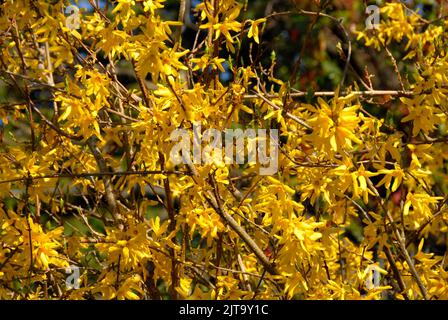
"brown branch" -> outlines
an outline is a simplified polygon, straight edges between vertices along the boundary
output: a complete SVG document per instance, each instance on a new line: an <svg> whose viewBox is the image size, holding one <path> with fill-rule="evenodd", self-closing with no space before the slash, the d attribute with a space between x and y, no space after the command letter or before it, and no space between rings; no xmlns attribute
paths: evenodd
<svg viewBox="0 0 448 320"><path fill-rule="evenodd" d="M256 243L249 235L237 222L223 207L221 204L210 191L205 191L205 199L209 204L227 223L241 238L248 246L251 250L256 256L267 272L273 275L279 275L278 271L275 266L275 264L270 262L263 252ZM211 180L212 186L214 188L213 180Z"/></svg>
<svg viewBox="0 0 448 320"><path fill-rule="evenodd" d="M180 46L180 42L182 33L182 29L184 25L185 21L187 6L187 1L185 0L180 0L178 19L178 21L183 24L182 25L178 27L178 28L175 33L174 38L174 42L179 44Z"/></svg>
<svg viewBox="0 0 448 320"><path fill-rule="evenodd" d="M279 273L273 262L272 264L263 252L251 237L223 207L219 205L212 192L208 190L204 192L206 200L209 204L221 217L241 238L248 246L251 251L255 254L257 258L263 266L270 274L274 275L278 275ZM199 184L196 178L200 176L195 167L188 159L184 158L185 162L191 173L194 181Z"/></svg>
<svg viewBox="0 0 448 320"><path fill-rule="evenodd" d="M29 180L49 179L70 178L88 178L92 177L115 176L143 175L161 174L166 175L189 175L192 173L180 171L160 170L149 170L147 171L122 171L114 172L110 171L104 172L95 172L73 173L65 173L46 175L26 177L14 178L0 181L0 184L18 182Z"/></svg>
<svg viewBox="0 0 448 320"><path fill-rule="evenodd" d="M295 116L288 112L284 112L285 115L292 120L298 123L306 128L310 130L314 129L302 119L296 116ZM281 108L273 103L273 102L266 98L262 95L257 92L255 92L255 95L259 98L261 99L272 107L277 110L281 110Z"/></svg>
<svg viewBox="0 0 448 320"><path fill-rule="evenodd" d="M338 19L328 14L323 13L319 11L320 12L314 12L302 10L300 10L300 13L307 15L316 16L316 20L314 21L317 21L317 17L320 16L326 17L333 21L337 24L344 34L345 37L348 44L348 48L347 57L340 85L342 87L345 81L347 75L348 69L350 63L352 51L352 46L350 38L348 33L346 29L343 25L340 19Z"/></svg>
<svg viewBox="0 0 448 320"><path fill-rule="evenodd" d="M163 182L164 183L165 197L166 206L170 222L168 228L170 234L176 231L176 221L175 212L173 204L172 194L169 179L170 178L166 177ZM178 295L176 289L179 285L180 281L179 276L179 267L177 261L177 257L176 252L174 248L169 248L171 259L171 279L170 294L172 299L177 299ZM165 168L165 158L162 152L159 152L159 157L161 164L161 169L164 170Z"/></svg>
<svg viewBox="0 0 448 320"><path fill-rule="evenodd" d="M385 246L385 251L386 257L391 267L394 274L395 279L397 282L400 290L406 299L408 299L408 296L406 290L407 290L404 282L400 272L397 266L390 249L389 247Z"/></svg>
<svg viewBox="0 0 448 320"><path fill-rule="evenodd" d="M418 273L406 247L406 241L404 237L397 228L395 224L394 220L390 212L386 207L384 203L384 199L381 198L379 193L368 176L366 180L369 187L373 192L378 199L381 206L387 218L391 224L394 233L398 243L400 251L403 255L413 277L416 281L419 288L425 300L429 300L428 294L426 288L421 279L420 275Z"/></svg>
<svg viewBox="0 0 448 320"><path fill-rule="evenodd" d="M297 76L300 76L300 69L303 58L308 42L309 39L312 33L312 31L317 22L320 15L319 16L320 11L315 16L312 22L308 27L302 46L298 59L295 61L289 82L293 87L297 80ZM322 10L321 6L318 10Z"/></svg>
<svg viewBox="0 0 448 320"><path fill-rule="evenodd" d="M369 91L362 91L340 92L338 96L344 96L349 94L353 94L357 96L366 96L370 97L390 95L389 96L407 97L412 96L418 94L412 91L392 90L371 90ZM336 95L335 91L318 91L310 93L310 92L297 91L289 94L290 98L300 98L309 96L316 97L333 97ZM254 93L255 94L248 94L244 96L244 99L249 100L256 99L260 98L258 94ZM280 97L275 94L270 94L268 95L264 95L265 98L270 99L275 99Z"/></svg>
<svg viewBox="0 0 448 320"><path fill-rule="evenodd" d="M141 90L143 96L143 100L147 108L151 111L152 109L152 103L147 86L145 81L138 73L136 69L136 63L133 59L132 61L132 64L136 79Z"/></svg>
<svg viewBox="0 0 448 320"><path fill-rule="evenodd" d="M106 196L106 200L108 204L110 210L115 220L120 220L121 218L120 213L119 215L117 201L114 194L111 180L110 176L103 176L102 178L104 182ZM98 138L94 135L87 140L87 144L91 151L97 163L97 165L100 171L105 172L110 171L104 158L101 152L96 144Z"/></svg>
<svg viewBox="0 0 448 320"><path fill-rule="evenodd" d="M397 76L397 79L399 83L402 90L403 90L404 92L405 88L396 60L393 55L388 48L386 44L382 41L378 35L377 31L375 34L375 35L377 39L385 51L388 56L391 60L394 70Z"/></svg>
<svg viewBox="0 0 448 320"><path fill-rule="evenodd" d="M28 109L27 108L30 123L31 139L31 145L33 153L36 149L35 128L32 110L32 102L29 89L26 83L24 87L25 98L27 99L27 103ZM15 46L18 52L22 64L22 68L25 75L27 74L27 67L24 58L23 54L20 47L20 37L18 28L16 20L14 18L12 23L14 27L15 33L12 33L15 42Z"/></svg>
<svg viewBox="0 0 448 320"><path fill-rule="evenodd" d="M241 254L238 253L237 256L237 261L242 273L243 281L243 288L248 291L252 291L251 287L247 273L246 268L242 259Z"/></svg>

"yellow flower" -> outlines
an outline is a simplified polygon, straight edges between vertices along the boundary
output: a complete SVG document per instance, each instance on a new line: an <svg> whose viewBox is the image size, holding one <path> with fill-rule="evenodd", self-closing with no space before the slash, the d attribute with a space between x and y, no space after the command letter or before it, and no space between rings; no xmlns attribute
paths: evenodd
<svg viewBox="0 0 448 320"><path fill-rule="evenodd" d="M248 38L253 38L255 42L259 44L259 34L258 25L265 22L266 20L266 18L262 18L254 21L253 20L249 20L249 21L251 24L251 25L248 32Z"/></svg>
<svg viewBox="0 0 448 320"><path fill-rule="evenodd" d="M413 121L413 126L412 135L415 136L422 130L426 135L434 128L436 124L440 123L442 119L438 114L434 114L434 108L424 102L427 96L423 94L411 99L403 97L399 99L409 108L409 114L400 121L405 122Z"/></svg>
<svg viewBox="0 0 448 320"><path fill-rule="evenodd" d="M142 280L140 276L136 274L126 279L123 284L117 292L117 298L120 300L128 299L129 300L140 300L141 298L142 297L138 295L144 295L144 292L141 287L142 285Z"/></svg>
<svg viewBox="0 0 448 320"><path fill-rule="evenodd" d="M347 106L347 98L338 98L336 97L332 100L330 105L321 98L318 99L319 107L307 106L314 113L314 117L313 117L307 121L313 128L313 133L309 136L318 149L327 153L336 152L341 150L344 148L352 148L352 142L362 144L362 142L355 134L360 120L356 112L360 106Z"/></svg>
<svg viewBox="0 0 448 320"><path fill-rule="evenodd" d="M368 196L369 194L374 195L373 191L369 189L367 182L367 178L377 175L377 173L373 173L365 170L365 169L362 163L361 165L357 171L352 173L351 174L353 181L353 195L355 199L359 198L360 195L362 195L363 200L367 205L368 201Z"/></svg>
<svg viewBox="0 0 448 320"><path fill-rule="evenodd" d="M202 9L202 14L201 16L203 20L207 17L208 22L200 26L200 29L206 29L213 30L214 34L214 39L216 40L222 35L225 37L227 46L232 53L236 51L233 45L234 41L230 32L240 32L242 27L241 23L235 20L240 14L241 6L237 3L226 10L225 6L222 10L223 21L219 21L219 17L213 14L213 8L207 8L212 5L206 3L202 3L197 6L197 9Z"/></svg>
<svg viewBox="0 0 448 320"><path fill-rule="evenodd" d="M164 0L144 0L143 3L145 12L150 11L152 15L153 13L154 15L155 10L163 8L165 6L161 3L166 1Z"/></svg>
<svg viewBox="0 0 448 320"><path fill-rule="evenodd" d="M225 59L216 57L210 60L208 56L205 55L199 58L194 58L190 60L190 61L196 65L193 67L193 71L198 70L204 70L208 67L210 66L213 70L217 70L218 68L221 72L225 72L225 70L222 65L223 62L225 62Z"/></svg>
<svg viewBox="0 0 448 320"><path fill-rule="evenodd" d="M394 178L394 182L390 191L395 192L401 184L403 179L405 176L405 174L401 168L396 164L395 165L395 169L382 169L377 172L379 174L385 174L385 175L381 181L376 185L378 187L384 184L387 189L389 189L393 178Z"/></svg>

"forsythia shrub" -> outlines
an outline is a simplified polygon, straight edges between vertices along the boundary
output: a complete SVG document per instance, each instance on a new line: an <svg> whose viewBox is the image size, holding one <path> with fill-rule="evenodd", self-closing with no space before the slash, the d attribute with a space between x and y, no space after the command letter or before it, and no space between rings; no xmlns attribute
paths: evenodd
<svg viewBox="0 0 448 320"><path fill-rule="evenodd" d="M349 32L321 1L315 1L315 12L295 7L290 11L249 19L245 13L256 1L200 0L191 11L196 18L194 45L184 46L182 29L189 14L188 1L179 1L179 19L161 18L165 0L85 1L92 10L65 11L70 2L58 0L4 0L0 6L0 75L10 97L1 105L0 116L6 128L0 149L0 299L363 299L448 299L448 273L446 269L448 164L447 132L448 99L447 17L430 21L398 2L382 5L379 25L370 31L360 24ZM263 51L263 31L279 15L301 15L337 26L347 35L338 46L345 71L339 86L330 92L297 91L294 76L300 75L301 57L297 62L290 81L276 77L277 55ZM261 176L259 163L230 164L223 159L204 163L173 163L169 153L176 142L169 137L179 127L193 137L193 126L199 124L204 129L255 128L278 129L278 172ZM374 90L370 82L351 79L350 56L355 49L386 54L400 84L399 90ZM137 85L128 87L121 81L119 68L129 70ZM384 102L393 110L401 110L401 118L384 112ZM240 52L250 46L250 57ZM221 79L225 72L231 80Z"/></svg>

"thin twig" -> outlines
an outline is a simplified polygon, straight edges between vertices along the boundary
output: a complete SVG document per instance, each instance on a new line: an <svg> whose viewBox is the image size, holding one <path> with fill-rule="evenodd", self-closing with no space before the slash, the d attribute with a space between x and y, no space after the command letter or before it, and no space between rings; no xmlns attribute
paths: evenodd
<svg viewBox="0 0 448 320"><path fill-rule="evenodd" d="M367 96L371 97L380 96L385 96L389 95L390 96L407 97L412 96L417 94L412 91L392 90L372 90L368 91L354 91L340 92L338 96L344 96L350 94L358 96ZM292 98L299 98L311 96L312 97L333 97L336 95L335 91L324 91L308 92L298 91L300 92L295 92L288 94ZM255 93L253 94L248 94L244 96L244 99L249 100L261 98ZM276 99L280 97L275 94L270 94L268 95L264 95L265 98L270 99Z"/></svg>
<svg viewBox="0 0 448 320"><path fill-rule="evenodd" d="M51 179L68 178L89 178L93 177L116 176L143 175L141 176L158 174L167 175L189 175L192 173L180 171L160 170L148 170L146 171L121 171L115 172L111 171L101 172L95 172L73 173L64 173L47 175L24 177L14 178L0 181L0 184L18 182L23 182L29 180Z"/></svg>
<svg viewBox="0 0 448 320"><path fill-rule="evenodd" d="M296 116L295 116L288 112L284 112L287 117L303 126L308 129L312 131L312 127L308 124L302 119ZM264 101L272 107L277 110L281 110L281 108L265 97L259 93L258 92L254 92L256 96Z"/></svg>

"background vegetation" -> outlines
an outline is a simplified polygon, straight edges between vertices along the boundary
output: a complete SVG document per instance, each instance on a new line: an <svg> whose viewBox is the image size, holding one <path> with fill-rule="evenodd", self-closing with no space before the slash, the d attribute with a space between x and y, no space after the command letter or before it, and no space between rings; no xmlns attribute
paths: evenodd
<svg viewBox="0 0 448 320"><path fill-rule="evenodd" d="M374 2L351 0L300 1L156 0L79 1L81 27L73 31L66 22L74 16L64 10L71 3L59 0L5 0L0 6L0 115L3 131L0 148L0 293L1 299L444 299L448 297L448 274L446 270L447 216L447 47L448 5L443 1L377 1L381 22L375 29L366 30L366 7ZM191 129L198 120L204 128L279 128L279 172L272 176L259 176L259 164L228 165L219 160L212 164L174 166L169 158L170 134L177 128Z"/></svg>

